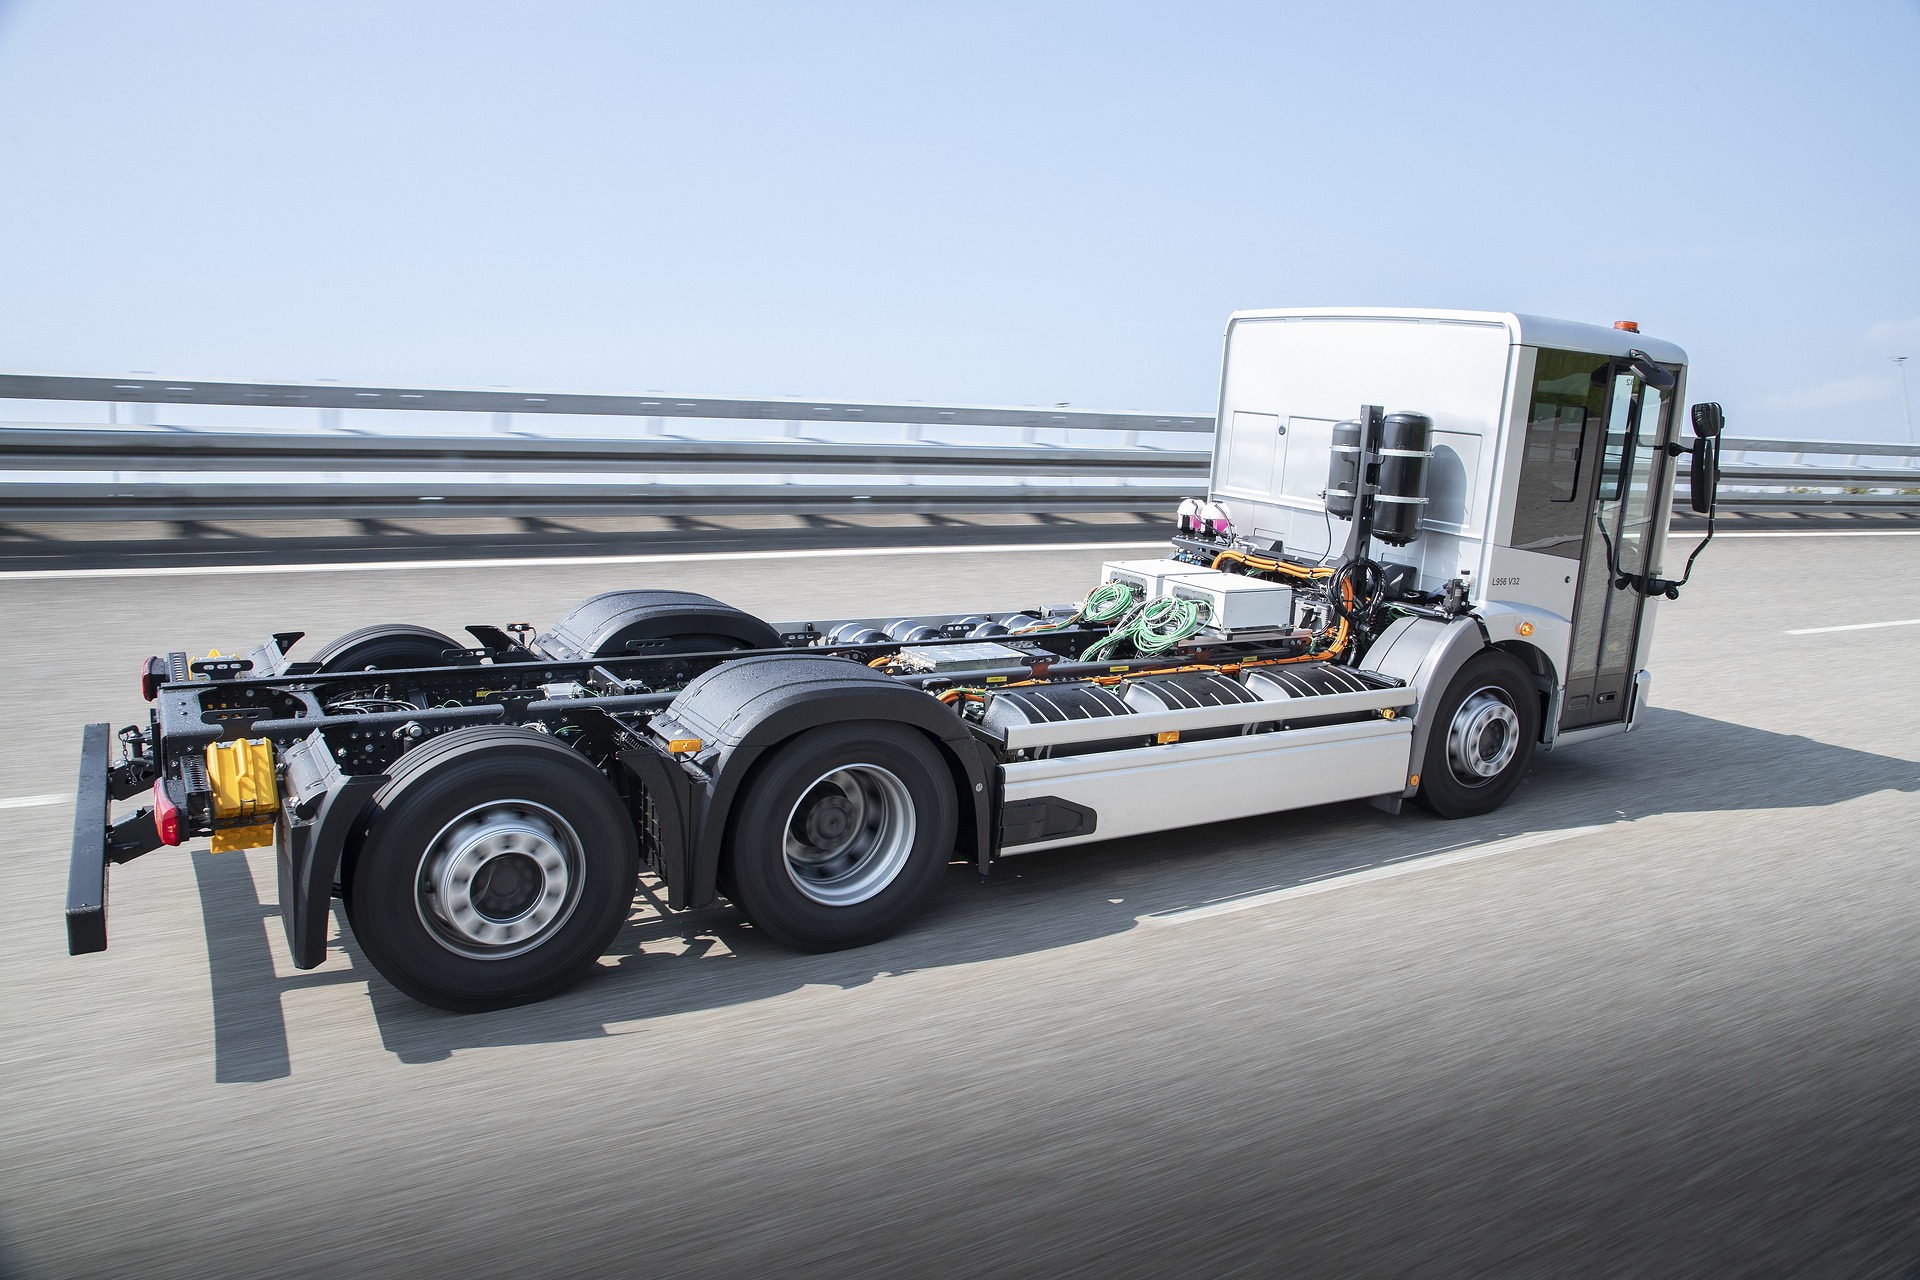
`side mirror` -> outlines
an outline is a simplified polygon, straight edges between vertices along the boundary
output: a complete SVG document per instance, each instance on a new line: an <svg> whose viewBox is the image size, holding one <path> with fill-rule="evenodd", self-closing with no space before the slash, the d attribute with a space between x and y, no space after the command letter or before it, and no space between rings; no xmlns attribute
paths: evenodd
<svg viewBox="0 0 1920 1280"><path fill-rule="evenodd" d="M1673 373L1657 363L1646 353L1633 348L1626 355L1633 372L1649 386L1659 390L1668 390L1675 386L1676 379Z"/></svg>
<svg viewBox="0 0 1920 1280"><path fill-rule="evenodd" d="M1718 437L1724 429L1724 413L1721 406L1713 401L1692 405L1691 412L1692 429L1696 437L1706 439Z"/></svg>
<svg viewBox="0 0 1920 1280"><path fill-rule="evenodd" d="M1717 494L1719 442L1715 436L1706 436L1697 441L1691 450L1689 482L1690 507L1697 514L1710 515L1713 511ZM1696 406L1696 422L1698 409L1704 406Z"/></svg>

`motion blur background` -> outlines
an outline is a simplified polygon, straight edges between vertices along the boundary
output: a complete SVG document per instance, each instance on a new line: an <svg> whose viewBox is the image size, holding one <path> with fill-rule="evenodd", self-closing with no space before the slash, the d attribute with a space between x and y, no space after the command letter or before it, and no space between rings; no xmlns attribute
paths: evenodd
<svg viewBox="0 0 1920 1280"><path fill-rule="evenodd" d="M1691 351L1693 396L1725 402L1734 434L1794 439L1904 440L1895 355L1920 354L1916 53L1920 11L1910 0L1827 4L973 4L957 6L810 4L184 3L0 2L0 365L19 370L226 378L1058 405L1211 413L1222 322L1237 307L1391 305L1518 310L1605 323L1628 317Z"/></svg>

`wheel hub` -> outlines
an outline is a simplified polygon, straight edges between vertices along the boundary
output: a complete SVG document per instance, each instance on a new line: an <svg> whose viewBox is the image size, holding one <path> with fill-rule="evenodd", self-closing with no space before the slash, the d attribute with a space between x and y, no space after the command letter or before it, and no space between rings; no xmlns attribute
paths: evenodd
<svg viewBox="0 0 1920 1280"><path fill-rule="evenodd" d="M1447 740L1448 762L1456 778L1467 785L1481 785L1500 775L1514 759L1520 745L1520 725L1518 715L1499 689L1483 688L1469 695L1455 713L1449 726Z"/></svg>
<svg viewBox="0 0 1920 1280"><path fill-rule="evenodd" d="M423 854L415 904L430 933L442 946L473 959L501 959L520 954L545 941L566 922L579 898L585 871L578 837L559 814L531 802L503 801L468 811L442 829Z"/></svg>
<svg viewBox="0 0 1920 1280"><path fill-rule="evenodd" d="M906 863L913 847L916 825L911 796L895 774L876 765L858 764L838 769L817 779L799 798L790 814L783 839L784 858L791 881L807 898L826 906L848 906L867 900L888 887Z"/></svg>

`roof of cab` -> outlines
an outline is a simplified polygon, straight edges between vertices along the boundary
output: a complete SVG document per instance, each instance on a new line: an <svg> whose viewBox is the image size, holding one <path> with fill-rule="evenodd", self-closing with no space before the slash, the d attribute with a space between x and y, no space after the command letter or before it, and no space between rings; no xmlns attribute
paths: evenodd
<svg viewBox="0 0 1920 1280"><path fill-rule="evenodd" d="M1515 313L1409 308L1334 308L1283 308L1237 311L1229 318L1228 327L1242 319L1374 319L1504 325L1509 331L1511 344L1623 356L1630 350L1641 350L1661 363L1686 365L1688 355L1676 344L1641 333L1635 333L1604 326Z"/></svg>

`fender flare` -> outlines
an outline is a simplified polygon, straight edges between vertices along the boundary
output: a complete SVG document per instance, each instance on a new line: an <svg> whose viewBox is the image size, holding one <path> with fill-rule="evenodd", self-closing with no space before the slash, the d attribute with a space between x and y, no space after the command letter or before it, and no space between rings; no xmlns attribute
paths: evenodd
<svg viewBox="0 0 1920 1280"><path fill-rule="evenodd" d="M1483 623L1469 615L1446 622L1414 616L1394 621L1368 651L1362 665L1368 669L1404 680L1415 689L1419 699L1414 711L1407 776L1412 778L1420 768L1433 725L1424 711L1442 695L1455 674L1474 656L1491 647ZM1410 799L1419 788L1410 784L1399 795Z"/></svg>
<svg viewBox="0 0 1920 1280"><path fill-rule="evenodd" d="M685 884L668 883L670 907L703 907L716 899L719 864L733 804L762 757L809 728L868 720L905 725L926 734L947 764L954 783L961 823L955 844L983 864L989 855L992 827L991 755L957 716L931 696L846 659L796 654L754 656L715 668L688 685L663 714L668 722L705 743L695 762L707 779L704 787L696 786L687 818Z"/></svg>

